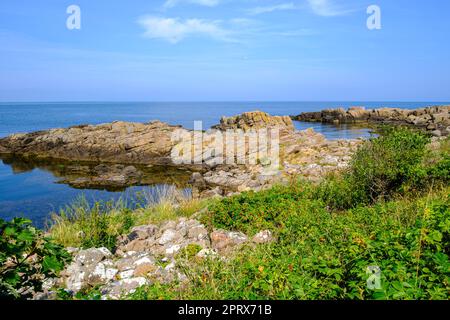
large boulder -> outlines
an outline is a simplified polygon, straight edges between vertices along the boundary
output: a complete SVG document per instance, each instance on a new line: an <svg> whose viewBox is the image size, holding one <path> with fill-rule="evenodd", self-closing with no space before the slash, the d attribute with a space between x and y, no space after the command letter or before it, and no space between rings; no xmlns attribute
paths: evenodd
<svg viewBox="0 0 450 320"><path fill-rule="evenodd" d="M240 115L235 116L231 117L222 117L220 124L213 127L213 128L221 130L231 130L240 129L244 131L255 130L267 128L279 128L282 133L287 133L295 130L292 120L289 116L272 116L264 112L258 111L251 112L246 112Z"/></svg>

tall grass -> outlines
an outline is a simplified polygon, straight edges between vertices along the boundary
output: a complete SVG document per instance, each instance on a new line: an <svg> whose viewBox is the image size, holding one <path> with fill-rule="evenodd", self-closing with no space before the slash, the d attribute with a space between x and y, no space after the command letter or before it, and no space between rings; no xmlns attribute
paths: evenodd
<svg viewBox="0 0 450 320"><path fill-rule="evenodd" d="M91 204L83 197L52 215L48 226L49 232L56 242L67 247L81 247L85 248L105 246L110 249L114 249L117 237L128 232L134 226L149 224L157 224L180 217L189 217L206 206L206 202L193 199L190 193L185 190L180 190L173 186L162 185L150 190L146 190L138 197L142 199L138 208L130 208L128 202L122 198L118 200L105 202L99 201Z"/></svg>

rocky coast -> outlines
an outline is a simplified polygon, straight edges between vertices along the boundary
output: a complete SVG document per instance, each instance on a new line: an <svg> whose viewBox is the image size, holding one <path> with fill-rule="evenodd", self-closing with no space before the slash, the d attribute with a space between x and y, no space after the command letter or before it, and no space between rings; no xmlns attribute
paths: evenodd
<svg viewBox="0 0 450 320"><path fill-rule="evenodd" d="M386 108L372 109L366 109L363 107L352 107L347 110L343 108L329 109L317 112L307 112L291 117L295 120L310 122L318 122L338 124L347 123L373 123L378 124L382 123L387 124L401 124L416 127L425 130L438 137L450 135L450 106L434 106L426 108L412 109Z"/></svg>
<svg viewBox="0 0 450 320"><path fill-rule="evenodd" d="M317 180L326 173L345 167L352 153L360 143L360 140L328 140L322 135L312 130L296 131L290 117L271 116L264 112L256 111L228 118L223 116L220 123L204 134L204 141L208 141L219 132L238 130L245 132L252 130L275 128L279 130L280 156L280 166L276 173L268 175L265 171L267 164L263 161L253 164L219 164L208 161L208 142L201 143L202 162L194 164L175 164L172 156L175 148L180 148L180 142L172 139L176 130L178 136L194 136L194 131L160 122L141 123L117 122L99 125L83 125L67 128L61 128L25 134L16 134L0 140L0 154L3 160L17 167L45 166L61 178L60 182L79 188L110 188L118 189L130 186L164 182L173 183L175 179L163 175L160 179L155 179L155 168L165 167L177 172L177 181L186 185L189 181L197 197L225 196L248 190L260 190L279 182L288 181L294 176L303 176L308 179ZM246 148L246 155L260 151Z"/></svg>
<svg viewBox="0 0 450 320"><path fill-rule="evenodd" d="M17 134L0 140L0 154L4 162L10 162L15 170L28 170L36 166L45 166L59 177L61 182L76 187L110 187L119 188L131 185L159 183L164 182L164 177L171 176L192 188L194 198L226 197L246 191L257 191L269 188L275 184L286 184L294 179L301 178L315 182L320 180L328 173L342 170L348 167L351 157L364 140L329 140L313 130L297 131L290 117L275 117L259 111L222 119L220 123L204 134L200 150L203 160L195 165L174 163L173 158L174 151L191 150L190 140L181 143L172 137L176 129L183 135L194 136L196 132L159 122L141 123L117 122L95 126L89 125L24 134ZM209 259L220 259L226 261L245 246L251 248L278 241L271 231L258 228L256 233L250 234L208 226L204 219L208 209L204 208L187 217L166 220L159 223L134 226L128 233L113 238L115 242L113 251L104 247L84 249L80 248L66 248L74 257L58 278L46 279L42 292L34 292L34 299L56 299L60 288L71 295L95 289L102 299L120 299L134 292L140 287L154 284L189 283L189 270ZM222 132L237 130L248 132L258 129L274 129L279 129L279 161L277 170L268 175L267 168L272 164L261 159L256 163L226 164L214 162L209 149L211 138ZM432 132L434 136L446 135L449 107L435 107L413 111L392 109L368 110L354 107L347 111L341 109L303 114L294 118L299 120L346 123L360 121L374 122L407 123ZM261 150L244 147L245 155L249 156ZM158 175L157 171L165 171L167 175ZM167 168L180 171L176 175Z"/></svg>

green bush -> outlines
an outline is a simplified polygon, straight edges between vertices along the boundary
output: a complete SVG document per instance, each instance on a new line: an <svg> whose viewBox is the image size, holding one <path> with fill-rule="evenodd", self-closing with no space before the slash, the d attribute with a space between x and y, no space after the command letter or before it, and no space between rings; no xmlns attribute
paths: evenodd
<svg viewBox="0 0 450 320"><path fill-rule="evenodd" d="M277 186L269 190L256 193L254 192L248 192L235 196L227 198L212 204L209 208L210 215L209 220L204 222L211 224L218 228L231 229L238 229L251 234L266 229L276 231L283 226L286 218L291 212L295 212L301 205L302 194L304 193L298 184L293 184L291 187Z"/></svg>
<svg viewBox="0 0 450 320"><path fill-rule="evenodd" d="M422 133L405 128L392 128L388 127L382 131L380 137L371 140L364 144L356 153L351 161L350 170L346 178L353 187L354 190L358 190L366 197L369 202L374 202L380 198L388 198L394 193L401 190L403 186L409 182L424 179L426 176L422 166L426 150L426 146L430 141L429 137Z"/></svg>
<svg viewBox="0 0 450 320"><path fill-rule="evenodd" d="M31 297L33 293L41 291L43 282L45 279L57 276L66 263L70 261L70 255L60 246L54 243L48 238L44 237L40 231L31 226L31 221L21 218L17 218L10 222L6 222L0 219L0 298L27 298Z"/></svg>
<svg viewBox="0 0 450 320"><path fill-rule="evenodd" d="M406 128L395 128L387 127L381 130L381 135L377 138L366 141L358 150L353 157L348 170L343 175L327 177L315 191L315 197L322 200L332 209L345 210L363 204L371 204L383 199L388 200L398 195L426 191L429 187L438 185L447 186L450 180L450 154L443 147L447 142L441 142L441 149L434 152L427 147L430 141L429 137L423 133Z"/></svg>

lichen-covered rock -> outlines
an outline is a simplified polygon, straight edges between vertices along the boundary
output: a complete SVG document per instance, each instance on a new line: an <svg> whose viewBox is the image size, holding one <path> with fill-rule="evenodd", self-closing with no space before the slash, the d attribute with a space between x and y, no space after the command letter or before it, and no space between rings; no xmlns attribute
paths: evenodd
<svg viewBox="0 0 450 320"><path fill-rule="evenodd" d="M118 271L114 266L113 262L109 259L114 255L106 248L92 248L94 249L80 250L75 256L73 261L66 269L63 273L66 277L65 283L68 290L73 292L77 292L83 289L102 284L105 284L114 278Z"/></svg>
<svg viewBox="0 0 450 320"><path fill-rule="evenodd" d="M187 263L198 263L202 259L227 259L244 244L255 245L276 241L269 230L264 230L255 235L251 240L243 233L223 230L215 230L209 233L206 227L197 220L193 219L180 218L176 220L168 221L160 226L151 225L135 227L128 235L120 237L120 239L134 239L122 247L122 251L116 251L114 255L107 248L96 248L85 250L71 250L74 255L73 262L61 273L61 278L48 280L44 288L44 292L35 294L35 299L51 299L55 297L53 288L63 287L70 293L74 294L84 289L99 288L104 299L118 299L131 293L141 286L151 284L155 282L166 284L175 281L189 281L181 266ZM151 239L153 243L142 251L127 251L127 246L138 241L145 243Z"/></svg>
<svg viewBox="0 0 450 320"><path fill-rule="evenodd" d="M272 232L269 230L263 230L255 235L252 239L253 242L258 244L269 243L274 241L274 238Z"/></svg>
<svg viewBox="0 0 450 320"><path fill-rule="evenodd" d="M116 300L133 293L139 288L145 285L151 284L149 280L143 277L134 277L132 278L119 280L112 283L102 289L101 291L104 300Z"/></svg>
<svg viewBox="0 0 450 320"><path fill-rule="evenodd" d="M244 234L240 232L231 232L223 230L216 230L210 234L212 248L216 250L220 253L228 253L232 249L237 246L244 244L248 241L248 237Z"/></svg>
<svg viewBox="0 0 450 320"><path fill-rule="evenodd" d="M107 248L101 247L103 248L93 248L79 251L75 257L75 262L82 265L91 265L96 264L102 261L107 258L111 258L112 254Z"/></svg>

